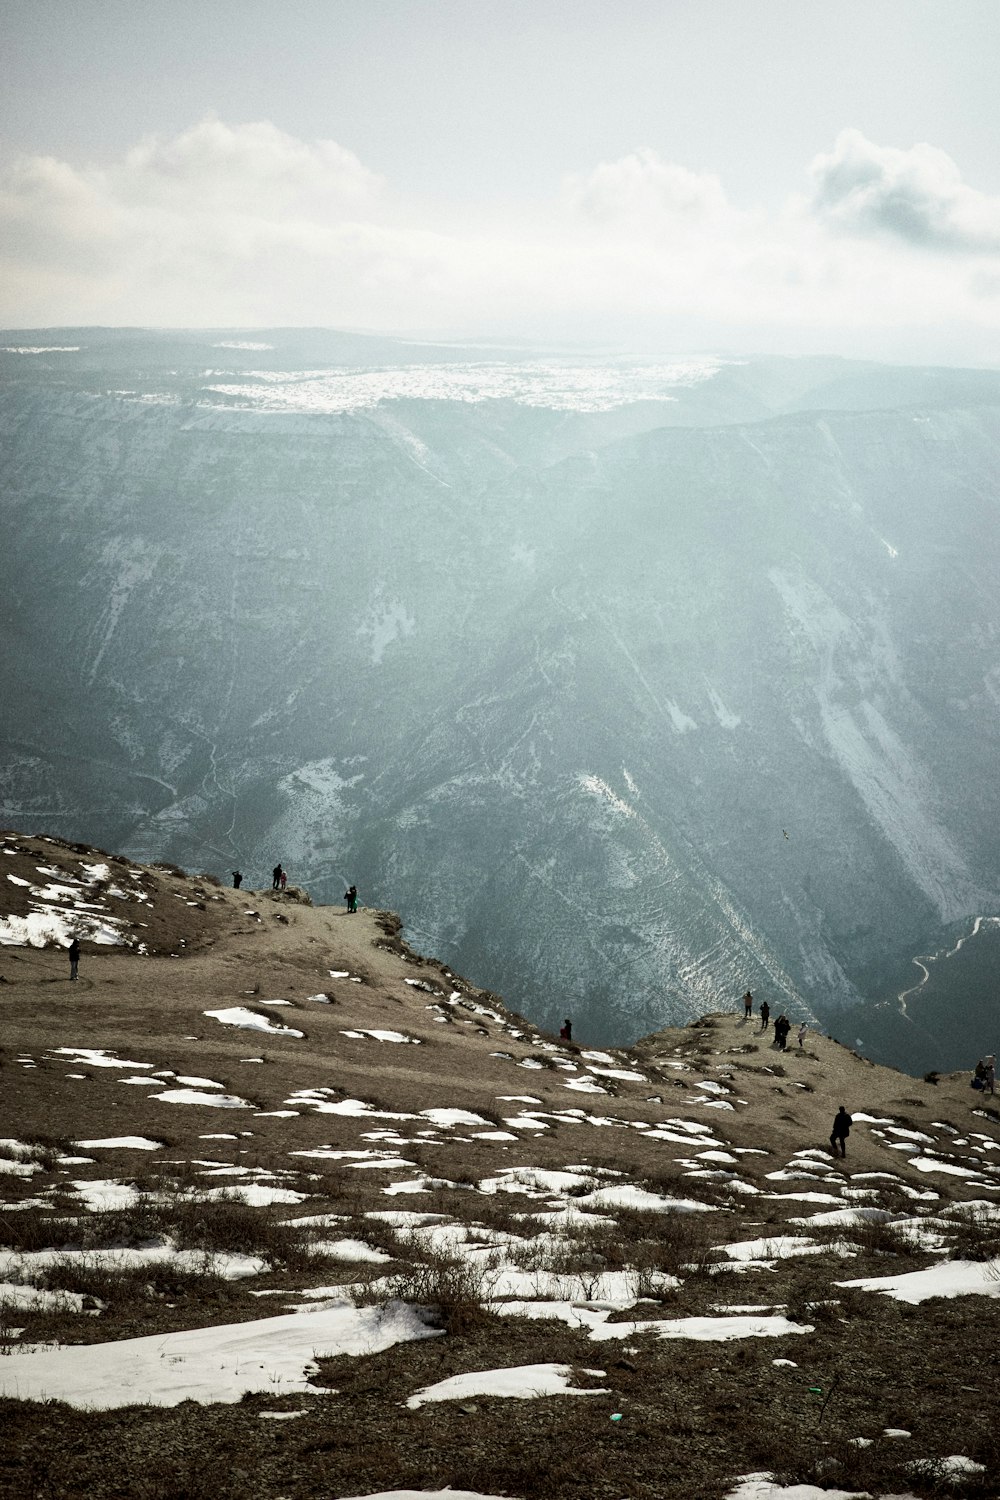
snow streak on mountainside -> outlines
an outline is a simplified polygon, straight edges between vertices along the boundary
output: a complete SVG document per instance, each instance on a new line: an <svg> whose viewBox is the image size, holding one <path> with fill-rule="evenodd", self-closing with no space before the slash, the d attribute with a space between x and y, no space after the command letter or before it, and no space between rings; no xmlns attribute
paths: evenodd
<svg viewBox="0 0 1000 1500"><path fill-rule="evenodd" d="M410 350L315 333L165 336L52 330L0 342L56 352L0 355L4 516L3 819L194 866L264 873L279 859L321 899L336 899L351 879L367 901L400 908L414 938L545 1022L571 1012L593 1035L618 1040L732 1001L749 985L780 1007L794 999L821 1019L862 998L891 997L911 983L913 955L945 947L999 907L993 787L998 746L1000 379L981 372L883 370L831 362L696 362L635 369L470 352L464 388L455 351ZM429 370L450 399L384 399L387 388L426 388ZM847 1026L877 1044L877 1015ZM350 390L339 411L316 407L332 389Z"/></svg>

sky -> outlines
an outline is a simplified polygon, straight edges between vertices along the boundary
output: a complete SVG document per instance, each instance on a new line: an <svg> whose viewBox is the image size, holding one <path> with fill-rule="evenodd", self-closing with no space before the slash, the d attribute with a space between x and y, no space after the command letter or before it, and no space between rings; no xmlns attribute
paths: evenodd
<svg viewBox="0 0 1000 1500"><path fill-rule="evenodd" d="M334 326L430 337L509 339L661 353L720 351L839 354L929 363L1000 365L999 3L988 0L448 0L0 0L0 325L20 329L92 324L219 327Z"/></svg>

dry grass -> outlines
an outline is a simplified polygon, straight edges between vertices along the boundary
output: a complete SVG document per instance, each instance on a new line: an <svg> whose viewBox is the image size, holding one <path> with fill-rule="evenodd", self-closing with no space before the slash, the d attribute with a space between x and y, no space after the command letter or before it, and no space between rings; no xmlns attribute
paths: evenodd
<svg viewBox="0 0 1000 1500"><path fill-rule="evenodd" d="M296 1227L282 1221L276 1209L253 1207L234 1193L208 1199L201 1190L167 1196L140 1194L133 1204L59 1218L36 1208L0 1216L0 1244L19 1252L67 1249L89 1251L157 1245L169 1241L176 1249L241 1254L259 1257L275 1268L303 1269L316 1263L308 1247L318 1236L309 1227Z"/></svg>

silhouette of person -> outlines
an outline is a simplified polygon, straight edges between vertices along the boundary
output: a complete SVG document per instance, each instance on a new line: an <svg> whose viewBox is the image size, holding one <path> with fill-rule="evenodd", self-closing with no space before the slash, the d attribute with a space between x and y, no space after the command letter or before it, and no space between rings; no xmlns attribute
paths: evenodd
<svg viewBox="0 0 1000 1500"><path fill-rule="evenodd" d="M70 980L75 981L78 977L78 967L80 955L80 947L78 939L74 936L69 946L68 953L70 968Z"/></svg>
<svg viewBox="0 0 1000 1500"><path fill-rule="evenodd" d="M572 1040L572 1023L571 1018L565 1018L559 1033L560 1039L567 1042Z"/></svg>
<svg viewBox="0 0 1000 1500"><path fill-rule="evenodd" d="M357 913L357 908L358 894L356 886L352 884L347 891L344 898L347 903L347 913Z"/></svg>
<svg viewBox="0 0 1000 1500"><path fill-rule="evenodd" d="M272 890L279 889L282 873L283 873L280 861L272 871Z"/></svg>
<svg viewBox="0 0 1000 1500"><path fill-rule="evenodd" d="M769 1024L770 1009L769 1004L765 998L760 1007L761 1025L762 1031L767 1029Z"/></svg>
<svg viewBox="0 0 1000 1500"><path fill-rule="evenodd" d="M749 988L743 997L745 1020L749 1020L752 1015L753 997Z"/></svg>
<svg viewBox="0 0 1000 1500"><path fill-rule="evenodd" d="M241 887L243 877L241 872L237 870L232 871L233 888L239 890Z"/></svg>
<svg viewBox="0 0 1000 1500"><path fill-rule="evenodd" d="M834 1155L838 1154L836 1149L839 1143L841 1158L846 1157L846 1142L852 1123L852 1119L842 1103L835 1118L830 1138L831 1146Z"/></svg>

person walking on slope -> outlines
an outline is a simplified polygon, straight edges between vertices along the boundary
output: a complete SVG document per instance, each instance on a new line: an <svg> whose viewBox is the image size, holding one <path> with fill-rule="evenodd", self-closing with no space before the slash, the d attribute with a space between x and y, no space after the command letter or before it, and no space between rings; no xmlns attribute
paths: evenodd
<svg viewBox="0 0 1000 1500"><path fill-rule="evenodd" d="M761 1031L767 1030L769 1024L770 1008L766 998L762 1003L760 1007L761 1027Z"/></svg>
<svg viewBox="0 0 1000 1500"><path fill-rule="evenodd" d="M837 1147L839 1143L841 1158L846 1157L846 1141L852 1125L852 1118L847 1112L842 1103L834 1120L830 1138L831 1147L834 1155L837 1155Z"/></svg>
<svg viewBox="0 0 1000 1500"><path fill-rule="evenodd" d="M748 989L743 998L745 1021L749 1021L752 1015L753 1001L752 992Z"/></svg>
<svg viewBox="0 0 1000 1500"><path fill-rule="evenodd" d="M568 1042L572 1040L572 1022L570 1018L565 1018L559 1033L560 1040Z"/></svg>
<svg viewBox="0 0 1000 1500"><path fill-rule="evenodd" d="M272 869L272 889L275 890L279 889L283 871L280 862Z"/></svg>
<svg viewBox="0 0 1000 1500"><path fill-rule="evenodd" d="M78 939L74 936L69 946L68 953L70 968L70 981L76 981L78 977L78 967L80 955L80 947Z"/></svg>

